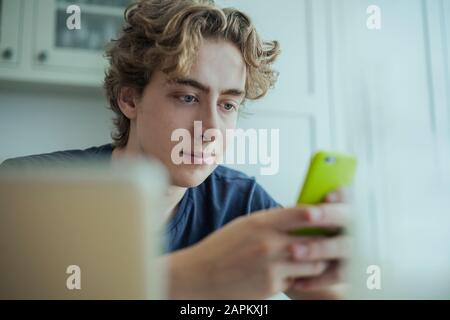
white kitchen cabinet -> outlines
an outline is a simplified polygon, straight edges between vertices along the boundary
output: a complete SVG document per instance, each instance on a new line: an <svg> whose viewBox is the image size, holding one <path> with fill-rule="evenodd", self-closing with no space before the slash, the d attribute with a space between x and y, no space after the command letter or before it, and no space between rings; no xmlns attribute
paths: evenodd
<svg viewBox="0 0 450 320"><path fill-rule="evenodd" d="M108 4L104 1L80 1L72 2L65 0L40 0L35 3L35 31L40 36L34 45L33 56L33 64L39 67L60 67L67 70L75 68L79 70L84 69L101 71L106 65L106 61L103 57L104 48L111 38L114 38L122 24L126 0L119 3L112 1ZM74 3L80 8L81 28L70 30L66 25L67 20L72 14L70 10L67 14L67 8Z"/></svg>
<svg viewBox="0 0 450 320"><path fill-rule="evenodd" d="M23 1L1 0L4 4L1 17L6 20L2 22L0 46L1 54L9 57L8 64L0 63L0 81L6 82L10 81L45 84L55 84L73 86L93 87L97 88L101 87L105 68L107 64L104 54L105 45L116 36L122 25L124 11L130 0L79 0L75 1L63 0L33 0ZM80 7L81 29L68 29L66 22L74 12L67 8L72 5ZM9 47L14 54L20 48L20 57L7 51ZM9 65L14 63L16 67L13 71Z"/></svg>
<svg viewBox="0 0 450 320"><path fill-rule="evenodd" d="M23 2L20 0L0 0L0 67L10 68L16 66L18 62L19 52L19 39L21 30L19 21L22 14L23 6Z"/></svg>

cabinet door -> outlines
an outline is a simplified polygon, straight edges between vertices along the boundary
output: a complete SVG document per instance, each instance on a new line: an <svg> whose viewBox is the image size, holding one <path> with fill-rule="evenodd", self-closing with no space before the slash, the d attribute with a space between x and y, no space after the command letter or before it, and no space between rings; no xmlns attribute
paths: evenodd
<svg viewBox="0 0 450 320"><path fill-rule="evenodd" d="M102 70L106 65L106 61L103 57L104 47L119 31L123 23L123 14L129 0L106 1L100 0L79 0L75 2L67 0L40 0L35 2L35 26L34 65L45 67L64 67L67 71L71 68L82 69L88 69L96 71ZM80 9L80 29L69 29L66 24L67 20L73 15L73 11L67 9L75 3Z"/></svg>
<svg viewBox="0 0 450 320"><path fill-rule="evenodd" d="M20 21L22 9L23 1L11 0L0 0L0 66L13 66L17 64L19 55L19 43Z"/></svg>

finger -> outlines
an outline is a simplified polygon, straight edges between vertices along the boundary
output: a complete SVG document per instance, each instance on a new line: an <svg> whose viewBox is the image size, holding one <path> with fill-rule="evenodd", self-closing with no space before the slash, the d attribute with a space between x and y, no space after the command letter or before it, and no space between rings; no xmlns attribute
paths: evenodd
<svg viewBox="0 0 450 320"><path fill-rule="evenodd" d="M350 249L350 242L348 237L344 236L337 236L339 237L328 238L324 238L313 240L307 241L303 241L296 243L291 244L289 248L290 253L293 260L298 261L332 260L337 259L343 259L349 257Z"/></svg>
<svg viewBox="0 0 450 320"><path fill-rule="evenodd" d="M294 278L301 278L316 277L322 274L328 267L329 263L324 261L317 261L315 262L286 262L281 264L276 271L281 277L285 279Z"/></svg>
<svg viewBox="0 0 450 320"><path fill-rule="evenodd" d="M342 189L338 189L328 193L325 197L324 201L325 203L329 203L344 202L344 195Z"/></svg>
<svg viewBox="0 0 450 320"><path fill-rule="evenodd" d="M290 231L296 228L308 225L319 219L319 217L323 215L322 210L316 206L298 206L296 207L284 208L280 208L272 209L260 214L255 215L255 219L265 225L283 232Z"/></svg>
<svg viewBox="0 0 450 320"><path fill-rule="evenodd" d="M325 203L318 205L314 207L318 209L318 213L315 214L312 223L316 225L329 226L343 226L348 222L350 208L347 204L343 203Z"/></svg>
<svg viewBox="0 0 450 320"><path fill-rule="evenodd" d="M293 253L295 249L293 247L297 245L297 244L306 243L310 240L317 240L317 237L310 237L306 236L306 237L291 236L285 233L281 233L270 241L270 250L272 253L270 257L274 260L281 261L290 261L288 262L297 261L293 257L294 253Z"/></svg>
<svg viewBox="0 0 450 320"><path fill-rule="evenodd" d="M316 290L321 289L335 285L341 283L343 280L343 275L342 264L338 262L333 262L335 263L330 264L328 269L322 274L320 276L307 278L295 279L295 280L291 288L295 290L305 291L310 290Z"/></svg>

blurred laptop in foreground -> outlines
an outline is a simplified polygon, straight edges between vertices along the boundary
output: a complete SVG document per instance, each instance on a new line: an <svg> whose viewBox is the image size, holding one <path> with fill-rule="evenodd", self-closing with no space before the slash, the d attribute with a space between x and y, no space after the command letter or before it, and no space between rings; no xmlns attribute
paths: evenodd
<svg viewBox="0 0 450 320"><path fill-rule="evenodd" d="M160 299L165 297L165 283L162 268L156 268L155 259L161 252L163 244L159 235L164 220L158 214L161 196L167 182L164 169L157 163L140 161L112 166L101 165L81 166L69 170L62 168L43 168L33 171L22 172L10 170L0 173L0 299Z"/></svg>

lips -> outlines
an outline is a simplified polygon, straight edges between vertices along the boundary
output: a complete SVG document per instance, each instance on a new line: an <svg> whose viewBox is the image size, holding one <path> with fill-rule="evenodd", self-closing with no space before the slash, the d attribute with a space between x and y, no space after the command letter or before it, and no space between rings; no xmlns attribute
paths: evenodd
<svg viewBox="0 0 450 320"><path fill-rule="evenodd" d="M181 152L182 156L186 158L192 160L189 162L196 164L203 164L207 162L205 161L210 161L210 159L214 159L215 157L215 155L211 153L204 153L200 152L188 153Z"/></svg>
<svg viewBox="0 0 450 320"><path fill-rule="evenodd" d="M210 153L192 153L194 154L190 154L193 155L194 157L203 158L213 157L214 155Z"/></svg>

